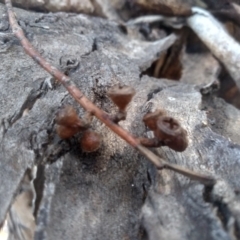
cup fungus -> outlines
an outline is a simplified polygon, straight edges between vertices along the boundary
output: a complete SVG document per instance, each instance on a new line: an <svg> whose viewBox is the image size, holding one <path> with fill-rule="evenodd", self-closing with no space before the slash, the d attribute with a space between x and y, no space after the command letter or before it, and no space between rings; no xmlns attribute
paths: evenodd
<svg viewBox="0 0 240 240"><path fill-rule="evenodd" d="M160 110L156 110L155 112L151 113L144 114L146 115L143 118L143 122L146 123L144 124L150 128L148 129L155 130L157 128L156 123L158 118L161 116L165 115L165 113L164 112Z"/></svg>
<svg viewBox="0 0 240 240"><path fill-rule="evenodd" d="M86 130L80 140L80 144L83 151L86 152L93 152L99 149L99 148L101 144L101 138L99 134L93 131L89 130Z"/></svg>
<svg viewBox="0 0 240 240"><path fill-rule="evenodd" d="M136 92L135 91L132 87L128 86L114 86L116 87L112 87L107 93L107 94L110 98L115 104L119 109L119 111L123 112L125 111L127 106L131 101Z"/></svg>
<svg viewBox="0 0 240 240"><path fill-rule="evenodd" d="M87 113L85 116L84 120L80 119L77 114L75 110L72 106L66 106L58 112L55 120L57 124L56 129L56 131L60 138L65 139L71 138L72 136L81 131L85 131L80 139L80 143L81 147L84 152L92 152L97 150L100 146L101 142L101 138L99 134L95 132L90 130L86 130L90 126L86 123L92 120L92 115Z"/></svg>
<svg viewBox="0 0 240 240"><path fill-rule="evenodd" d="M57 125L56 127L56 131L59 137L63 139L67 139L70 138L78 132L79 132L79 128L74 128L68 127L61 125Z"/></svg>
<svg viewBox="0 0 240 240"><path fill-rule="evenodd" d="M131 101L136 92L135 91L132 87L128 86L113 86L107 93L107 94L109 97L114 103L118 108L119 110L118 112L112 119L113 122L117 123L122 120L125 120L126 118L126 108L127 106Z"/></svg>
<svg viewBox="0 0 240 240"><path fill-rule="evenodd" d="M55 120L58 125L61 125L67 127L76 128L83 127L84 125L82 121L78 116L75 110L72 106L68 105L67 105L58 112L56 116Z"/></svg>
<svg viewBox="0 0 240 240"><path fill-rule="evenodd" d="M187 134L186 130L183 129L180 124L177 120L171 117L166 116L164 112L160 110L156 110L155 112L146 114L143 118L143 122L154 132L154 138L150 139L144 138L140 138L140 141L142 145L149 147L154 147L167 146L176 151L182 152L186 149L188 145Z"/></svg>
<svg viewBox="0 0 240 240"><path fill-rule="evenodd" d="M60 138L65 139L71 138L74 135L80 131L84 130L88 127L84 122L83 120L79 118L75 110L72 106L68 105L69 106L66 106L57 113L55 120L57 124L56 129L56 131Z"/></svg>
<svg viewBox="0 0 240 240"><path fill-rule="evenodd" d="M157 127L154 133L157 138L163 142L163 144L167 146L176 151L182 152L186 149L188 145L187 134L186 130L182 128L177 120L171 117L165 116L163 116L157 119Z"/></svg>

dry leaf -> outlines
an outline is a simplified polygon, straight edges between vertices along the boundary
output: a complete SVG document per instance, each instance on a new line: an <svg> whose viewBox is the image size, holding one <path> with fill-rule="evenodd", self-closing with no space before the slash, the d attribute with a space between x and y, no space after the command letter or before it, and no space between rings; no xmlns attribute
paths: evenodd
<svg viewBox="0 0 240 240"><path fill-rule="evenodd" d="M191 5L182 0L134 0L134 4L135 3L141 7L148 11L153 11L156 13L167 15L174 15L187 16L191 14Z"/></svg>

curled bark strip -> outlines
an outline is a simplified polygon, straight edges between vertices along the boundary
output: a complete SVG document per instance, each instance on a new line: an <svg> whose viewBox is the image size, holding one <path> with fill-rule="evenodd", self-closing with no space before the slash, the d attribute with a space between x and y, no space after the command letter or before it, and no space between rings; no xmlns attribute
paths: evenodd
<svg viewBox="0 0 240 240"><path fill-rule="evenodd" d="M240 63L239 65L240 59L240 46L227 32L224 28L222 24L217 21L209 12L200 8L194 7L192 9L193 15L189 17L187 21L189 25L198 36L210 50L224 65L229 72L231 76L235 81L240 90Z"/></svg>
<svg viewBox="0 0 240 240"><path fill-rule="evenodd" d="M105 112L92 103L89 99L85 97L83 93L79 90L75 84L71 79L56 68L50 65L34 48L24 35L23 31L18 24L13 11L12 6L11 0L4 0L7 8L9 19L10 24L12 28L13 32L20 41L26 53L30 56L43 68L61 83L66 88L69 93L86 111L90 113L96 117L115 133L123 139L133 147L138 150L151 162L155 165L157 169L167 168L175 171L193 179L201 182L207 185L212 185L215 183L215 179L213 177L203 174L195 173L194 171L188 170L166 162L166 161L160 158L148 149L142 146L137 138L133 137L129 132L122 128L117 124L113 122L110 116Z"/></svg>

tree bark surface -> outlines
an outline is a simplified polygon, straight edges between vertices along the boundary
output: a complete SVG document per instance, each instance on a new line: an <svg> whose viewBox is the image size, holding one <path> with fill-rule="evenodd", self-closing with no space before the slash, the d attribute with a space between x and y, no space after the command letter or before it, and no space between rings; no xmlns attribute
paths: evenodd
<svg viewBox="0 0 240 240"><path fill-rule="evenodd" d="M151 78L144 73L158 57L171 46L176 39L175 35L164 36L156 42L148 42L130 29L111 21L79 14L55 13L43 14L14 9L20 24L29 40L41 53L52 64L68 74L82 91L98 106L107 112L114 113L117 109L106 95L106 91L112 86L119 83L133 86L137 93L129 107L126 121L119 124L136 136L151 136L142 121L142 116L150 110L163 109L171 116L177 118L188 132L189 146L184 152L178 153L165 147L156 150L161 157L170 162L200 172L214 175L218 181L213 187L209 188L169 170L158 171L142 156L94 118L91 128L101 134L103 141L100 149L94 153L84 153L79 145L77 136L67 142L62 140L56 135L54 118L60 107L67 104L73 105L81 117L84 113L83 109L76 104L61 85L54 80L29 57L25 53L18 40L11 33L4 5L0 4L0 53L1 57L0 72L0 139L0 224L4 221L6 214L19 190L19 186L27 169L36 165L43 170L40 179L36 180L42 187L36 188L38 204L36 214L36 230L34 239L73 239L101 240L106 239L134 239L165 240L180 239L198 240L240 239L240 204L239 200L240 182L239 178L240 162L239 110L211 94L202 96L197 81L191 81L190 76L195 79L203 76L208 66L199 67L199 72L192 68L194 74L186 73L180 81ZM216 76L216 71L212 71L209 82Z"/></svg>

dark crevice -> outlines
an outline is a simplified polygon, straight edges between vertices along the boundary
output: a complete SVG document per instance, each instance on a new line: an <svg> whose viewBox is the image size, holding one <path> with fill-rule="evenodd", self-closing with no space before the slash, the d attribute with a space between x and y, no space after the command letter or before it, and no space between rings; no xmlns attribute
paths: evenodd
<svg viewBox="0 0 240 240"><path fill-rule="evenodd" d="M55 162L61 157L63 156L71 150L76 144L75 142L76 142L75 138L74 138L70 140L62 140L57 136L53 126L50 128L52 129L48 131L48 141L45 143L39 143L38 141L37 135L40 133L32 133L30 137L30 142L29 140L30 148L34 151L35 157L35 163L40 165L41 164L47 164L45 163L51 164Z"/></svg>
<svg viewBox="0 0 240 240"><path fill-rule="evenodd" d="M193 31L194 30L188 29L187 32L188 30L186 37L186 53L191 54L201 54L208 53L209 51L209 50L206 46Z"/></svg>
<svg viewBox="0 0 240 240"><path fill-rule="evenodd" d="M9 236L9 239L22 239L21 235L22 236L30 235L34 231L32 227L35 226L34 216L32 211L34 207L35 194L35 190L33 186L33 180L36 178L34 168L33 169L27 168L16 190L11 203L7 212L6 218L6 222ZM0 224L2 226L3 223Z"/></svg>
<svg viewBox="0 0 240 240"><path fill-rule="evenodd" d="M148 101L154 97L154 94L156 94L162 91L164 89L161 87L157 87L159 88L154 89L148 93L147 97L147 101Z"/></svg>
<svg viewBox="0 0 240 240"><path fill-rule="evenodd" d="M152 185L154 180L153 181L152 177L155 173L152 172L152 169L148 169L147 171L147 175L146 182L142 184L142 189L143 193L142 200L144 205L146 198L147 200L149 190Z"/></svg>
<svg viewBox="0 0 240 240"><path fill-rule="evenodd" d="M4 118L1 120L0 127L0 129L2 133L2 136L1 137L3 138L7 131L10 126L9 120Z"/></svg>
<svg viewBox="0 0 240 240"><path fill-rule="evenodd" d="M239 225L237 221L235 221L234 228L234 233L237 239L240 239L240 229Z"/></svg>
<svg viewBox="0 0 240 240"><path fill-rule="evenodd" d="M92 48L92 52L99 50L98 49L97 40L95 37L93 40Z"/></svg>
<svg viewBox="0 0 240 240"><path fill-rule="evenodd" d="M138 235L138 239L144 240L148 240L149 238L147 232L143 226L140 226L139 232Z"/></svg>
<svg viewBox="0 0 240 240"><path fill-rule="evenodd" d="M239 109L240 109L240 92L235 82L227 71L223 65L219 77L220 85L220 89L218 93L218 96Z"/></svg>
<svg viewBox="0 0 240 240"><path fill-rule="evenodd" d="M97 38L94 38L92 43L92 47L90 51L82 55L81 57L87 57L88 56L93 52L98 50Z"/></svg>
<svg viewBox="0 0 240 240"><path fill-rule="evenodd" d="M213 186L205 186L203 193L203 198L205 202L211 202L211 193L213 189Z"/></svg>
<svg viewBox="0 0 240 240"><path fill-rule="evenodd" d="M230 6L230 1L228 0L222 0L218 1L212 0L202 0L208 7L209 8L212 10L223 9L228 9Z"/></svg>
<svg viewBox="0 0 240 240"><path fill-rule="evenodd" d="M118 27L121 32L125 35L127 35L128 34L128 30L126 26L122 24L119 24Z"/></svg>
<svg viewBox="0 0 240 240"><path fill-rule="evenodd" d="M177 80L177 81L181 79L183 67L181 61L181 53L184 45L189 34L188 29L184 28L183 29L175 32L179 37L174 44L167 51L162 53L160 57L160 58L153 62L151 66L145 71L144 70L143 75L147 75L151 77L160 78L164 78L172 80Z"/></svg>
<svg viewBox="0 0 240 240"><path fill-rule="evenodd" d="M43 165L39 165L37 169L37 172L35 180L33 182L36 194L34 210L34 216L36 219L38 212L39 208L43 195L44 186L45 178L44 173L45 167Z"/></svg>
<svg viewBox="0 0 240 240"><path fill-rule="evenodd" d="M151 66L141 74L146 75L147 75L151 77L159 78L164 78L172 80L178 80L181 78L182 72L182 65L180 61L180 57L175 55L173 48L171 48L165 53L163 53L159 59L153 62Z"/></svg>
<svg viewBox="0 0 240 240"><path fill-rule="evenodd" d="M232 213L232 212L227 203L226 203L221 199L214 196L213 190L213 186L209 187L210 186L205 186L203 193L203 198L205 202L212 204L213 207L217 209L217 214L216 214L223 226L224 230L230 234L229 231L229 224L230 220L234 219L234 226L233 224L234 232L236 239L239 239L239 227L235 218Z"/></svg>
<svg viewBox="0 0 240 240"><path fill-rule="evenodd" d="M176 85L173 81L173 84L169 86L164 87L160 87L156 86L149 90L149 92L147 96L147 101L150 101L153 97L154 99L154 95L158 93L167 88L175 87Z"/></svg>
<svg viewBox="0 0 240 240"><path fill-rule="evenodd" d="M231 216L232 216L230 211L227 205L228 204L223 203L220 201L215 201L214 204L214 206L216 206L218 210L217 213L218 216L221 221L223 226L226 231L227 231L227 225Z"/></svg>
<svg viewBox="0 0 240 240"><path fill-rule="evenodd" d="M37 100L38 99L42 96L43 92L44 91L40 91L32 90L28 96L27 98L22 105L22 106L17 114L16 114L10 118L10 125L12 125L18 121L23 115L24 111L29 110L31 110Z"/></svg>
<svg viewBox="0 0 240 240"><path fill-rule="evenodd" d="M8 119L9 123L9 126L11 126L17 122L24 114L25 111L28 111L32 109L37 100L46 94L50 87L51 88L53 87L48 85L52 85L51 80L52 79L45 79L45 80L41 82L38 88L32 89L26 99L23 103L19 111L12 116Z"/></svg>
<svg viewBox="0 0 240 240"><path fill-rule="evenodd" d="M146 185L144 184L142 184L142 188L143 194L142 199L143 203L144 203L148 195L148 190Z"/></svg>

